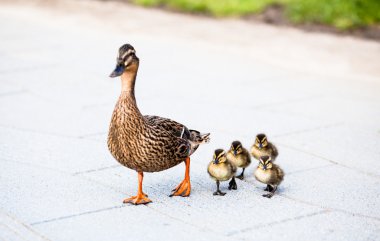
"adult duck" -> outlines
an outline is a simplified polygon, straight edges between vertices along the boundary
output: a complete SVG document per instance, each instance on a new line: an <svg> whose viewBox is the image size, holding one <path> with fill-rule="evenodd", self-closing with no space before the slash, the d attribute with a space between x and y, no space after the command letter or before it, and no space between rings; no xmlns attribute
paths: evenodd
<svg viewBox="0 0 380 241"><path fill-rule="evenodd" d="M159 172L170 168L185 161L186 167L184 180L173 190L170 196L181 196L185 197L189 196L191 191L190 174L190 157L201 143L209 142L209 133L203 134L194 130L190 130L184 125L169 119L156 116L142 115L140 112L136 103L135 92L135 85L139 64L139 59L136 55L134 47L129 44L125 44L119 48L115 70L111 73L110 77L117 77L121 75L122 91L114 109L109 129L108 140L108 148L115 159L121 164L131 169L135 170L138 174L138 190L137 195L126 199L123 202L137 205L152 202L142 190L143 176L143 172Z"/></svg>

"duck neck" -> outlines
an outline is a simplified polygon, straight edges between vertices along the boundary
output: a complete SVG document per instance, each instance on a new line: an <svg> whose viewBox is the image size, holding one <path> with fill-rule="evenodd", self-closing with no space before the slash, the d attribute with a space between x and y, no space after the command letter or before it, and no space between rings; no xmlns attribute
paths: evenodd
<svg viewBox="0 0 380 241"><path fill-rule="evenodd" d="M134 96L135 83L137 74L138 66L139 65L133 65L129 67L128 68L121 76L122 88L122 92L124 92L129 93L129 94Z"/></svg>
<svg viewBox="0 0 380 241"><path fill-rule="evenodd" d="M124 114L132 114L136 116L141 116L141 114L137 106L135 95L135 84L138 66L139 65L131 65L133 66L129 66L127 70L121 75L122 91L119 100L119 104L121 104L125 110Z"/></svg>

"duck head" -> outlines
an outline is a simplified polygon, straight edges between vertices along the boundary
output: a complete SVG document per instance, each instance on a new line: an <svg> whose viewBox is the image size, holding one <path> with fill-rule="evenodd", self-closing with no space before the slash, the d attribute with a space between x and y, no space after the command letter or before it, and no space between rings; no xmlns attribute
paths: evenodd
<svg viewBox="0 0 380 241"><path fill-rule="evenodd" d="M260 149L261 149L267 146L268 144L267 138L265 134L258 134L256 137L255 142L255 146L259 148Z"/></svg>
<svg viewBox="0 0 380 241"><path fill-rule="evenodd" d="M226 160L227 160L225 151L222 149L217 149L214 151L213 160L213 164L217 164L215 165L226 162Z"/></svg>
<svg viewBox="0 0 380 241"><path fill-rule="evenodd" d="M272 161L270 156L261 156L259 160L260 161L259 164L259 168L260 168L265 171L265 170L270 169L272 169L273 165L272 166Z"/></svg>
<svg viewBox="0 0 380 241"><path fill-rule="evenodd" d="M139 59L136 55L136 52L133 46L129 44L125 44L119 48L118 55L116 61L116 66L114 70L110 75L112 78L120 76L125 72L130 71L137 71L137 70L139 63Z"/></svg>
<svg viewBox="0 0 380 241"><path fill-rule="evenodd" d="M233 154L235 156L241 153L242 153L243 149L242 151L242 145L240 141L236 141L232 142L230 149L230 150Z"/></svg>

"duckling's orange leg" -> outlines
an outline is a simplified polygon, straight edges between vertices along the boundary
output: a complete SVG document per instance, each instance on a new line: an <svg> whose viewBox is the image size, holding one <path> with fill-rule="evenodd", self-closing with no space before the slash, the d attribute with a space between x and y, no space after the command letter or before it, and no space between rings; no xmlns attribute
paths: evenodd
<svg viewBox="0 0 380 241"><path fill-rule="evenodd" d="M187 157L185 161L186 167L185 173L185 177L183 181L174 189L173 189L171 194L170 197L175 196L189 197L191 191L190 174L189 176L190 168L190 157Z"/></svg>
<svg viewBox="0 0 380 241"><path fill-rule="evenodd" d="M142 190L143 174L143 172L138 172L138 192L136 196L133 196L124 200L123 203L130 203L136 205L142 204L146 204L152 202Z"/></svg>

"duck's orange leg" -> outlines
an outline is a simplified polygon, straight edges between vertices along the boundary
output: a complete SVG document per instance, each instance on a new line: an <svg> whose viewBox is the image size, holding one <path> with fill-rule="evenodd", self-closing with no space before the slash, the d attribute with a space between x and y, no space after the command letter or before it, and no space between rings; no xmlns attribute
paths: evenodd
<svg viewBox="0 0 380 241"><path fill-rule="evenodd" d="M143 172L138 172L138 192L136 196L133 196L124 200L123 203L130 203L136 205L142 204L146 204L152 202L142 190L143 174Z"/></svg>
<svg viewBox="0 0 380 241"><path fill-rule="evenodd" d="M183 181L174 189L173 189L171 194L170 197L175 196L189 197L191 191L190 174L189 176L190 168L190 157L187 157L185 161L186 167L185 173L185 177Z"/></svg>

